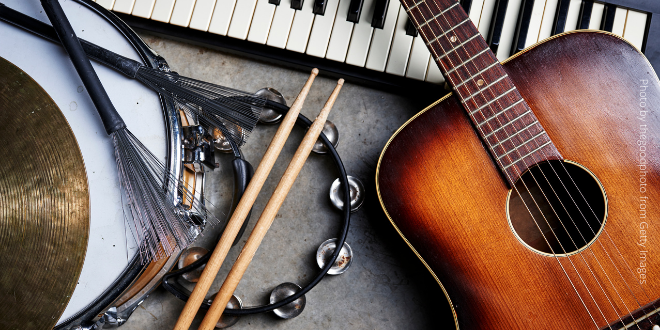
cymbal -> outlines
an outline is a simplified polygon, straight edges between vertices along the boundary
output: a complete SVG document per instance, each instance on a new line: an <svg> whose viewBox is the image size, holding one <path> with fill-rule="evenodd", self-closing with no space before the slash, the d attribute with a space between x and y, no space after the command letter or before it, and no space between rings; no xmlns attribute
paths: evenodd
<svg viewBox="0 0 660 330"><path fill-rule="evenodd" d="M89 195L87 179L82 155L73 132L63 114L52 99L31 77L8 61L0 58L0 268L0 329L49 329L53 328L67 305L76 285L83 264L89 233Z"/></svg>

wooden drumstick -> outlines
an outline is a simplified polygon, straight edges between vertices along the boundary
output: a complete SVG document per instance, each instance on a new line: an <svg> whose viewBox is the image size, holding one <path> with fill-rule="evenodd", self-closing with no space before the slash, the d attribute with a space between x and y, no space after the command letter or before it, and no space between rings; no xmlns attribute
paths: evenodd
<svg viewBox="0 0 660 330"><path fill-rule="evenodd" d="M239 256L229 273L200 326L199 330L213 330L224 310L228 302L239 283L261 242L272 223L301 169L309 155L323 128L329 113L345 80L340 79L332 94L303 139L260 217Z"/></svg>
<svg viewBox="0 0 660 330"><path fill-rule="evenodd" d="M191 324L219 270L243 223L282 149L295 123L313 82L319 71L315 67L298 96L285 116L255 172L228 223L218 243L204 269L199 280L184 307L174 328L176 330L187 330Z"/></svg>

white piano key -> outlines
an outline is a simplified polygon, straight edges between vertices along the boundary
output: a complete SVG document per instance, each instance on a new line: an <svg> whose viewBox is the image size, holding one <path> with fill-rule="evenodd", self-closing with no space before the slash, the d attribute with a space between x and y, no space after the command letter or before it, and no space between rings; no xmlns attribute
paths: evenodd
<svg viewBox="0 0 660 330"><path fill-rule="evenodd" d="M429 58L429 62L427 74L425 81L429 81L428 82L440 84L445 82L444 76L442 74L440 70L432 56Z"/></svg>
<svg viewBox="0 0 660 330"><path fill-rule="evenodd" d="M565 32L576 30L579 19L582 0L571 0L569 6L568 13L567 11L566 25L564 31Z"/></svg>
<svg viewBox="0 0 660 330"><path fill-rule="evenodd" d="M339 1L330 1L327 5L325 15L317 15L314 21L306 52L309 55L323 58L325 57L332 31L334 21L338 12Z"/></svg>
<svg viewBox="0 0 660 330"><path fill-rule="evenodd" d="M386 16L385 24L382 29L375 29L368 55L366 63L366 68L381 72L385 70L393 39L394 29L398 20L398 16L402 7L400 3L394 0L390 0Z"/></svg>
<svg viewBox="0 0 660 330"><path fill-rule="evenodd" d="M589 29L599 30L602 22L605 5L601 3L593 3L592 13L589 24Z"/></svg>
<svg viewBox="0 0 660 330"><path fill-rule="evenodd" d="M355 24L346 20L346 16L351 0L340 0L338 11L334 23L327 51L326 58L337 61L344 62L348 51L348 46L351 39L352 32Z"/></svg>
<svg viewBox="0 0 660 330"><path fill-rule="evenodd" d="M546 0L535 0L533 5L532 14L530 18L530 22L526 39L525 43L525 47L529 47L539 41L539 35L543 19L544 10L546 6Z"/></svg>
<svg viewBox="0 0 660 330"><path fill-rule="evenodd" d="M217 0L216 3L211 20L208 31L216 34L225 35L227 34L236 3L236 0Z"/></svg>
<svg viewBox="0 0 660 330"><path fill-rule="evenodd" d="M227 35L235 38L242 39L246 39L249 29L256 4L256 0L239 0L236 4Z"/></svg>
<svg viewBox="0 0 660 330"><path fill-rule="evenodd" d="M634 45L637 49L641 50L643 44L643 40L646 27L647 15L648 14L632 10L628 10L628 12L625 29L623 36L624 38Z"/></svg>
<svg viewBox="0 0 660 330"><path fill-rule="evenodd" d="M172 13L170 20L170 24L187 27L189 25L195 3L195 0L176 0Z"/></svg>
<svg viewBox="0 0 660 330"><path fill-rule="evenodd" d="M279 6L276 8L270 32L267 41L267 45L279 48L285 48L288 38L295 11L295 10L291 8L291 0L282 0Z"/></svg>
<svg viewBox="0 0 660 330"><path fill-rule="evenodd" d="M469 16L474 25L477 27L479 26L479 21L482 14L482 10L484 5L484 0L473 0L471 6L469 14Z"/></svg>
<svg viewBox="0 0 660 330"><path fill-rule="evenodd" d="M498 47L496 57L501 61L507 59L510 55L515 32L519 13L522 0L509 0L508 3L500 39L500 44Z"/></svg>
<svg viewBox="0 0 660 330"><path fill-rule="evenodd" d="M115 0L97 0L96 2L100 5L109 10L110 10L113 8Z"/></svg>
<svg viewBox="0 0 660 330"><path fill-rule="evenodd" d="M558 9L558 0L546 0L545 5L541 27L539 31L538 42L548 38L552 35L552 30L556 13Z"/></svg>
<svg viewBox="0 0 660 330"><path fill-rule="evenodd" d="M156 0L136 0L134 5L133 8L131 15L139 17L148 18L150 18L154 7L155 1Z"/></svg>
<svg viewBox="0 0 660 330"><path fill-rule="evenodd" d="M112 8L113 11L127 14L131 14L133 7L135 3L135 0L116 0L113 7Z"/></svg>
<svg viewBox="0 0 660 330"><path fill-rule="evenodd" d="M614 19L612 33L618 35L622 37L624 33L626 21L628 13L628 9L618 8L617 6L615 13L615 17Z"/></svg>
<svg viewBox="0 0 660 330"><path fill-rule="evenodd" d="M362 67L365 65L367 55L370 45L374 29L371 25L376 0L364 0L362 11L359 22L355 24L349 45L348 52L346 56L346 63Z"/></svg>
<svg viewBox="0 0 660 330"><path fill-rule="evenodd" d="M405 10L402 6L399 10L391 49L386 68L386 72L397 75L402 76L405 74L412 42L414 38L411 36L406 34L406 25L408 18ZM426 59L424 57L424 61L428 62L427 59L429 55L427 51ZM417 38L421 39L421 35L418 34ZM427 48L425 44L423 48Z"/></svg>
<svg viewBox="0 0 660 330"><path fill-rule="evenodd" d="M411 49L408 62L408 67L406 73L406 77L418 80L424 80L428 69L430 53L423 39L422 39L420 35L414 38Z"/></svg>
<svg viewBox="0 0 660 330"><path fill-rule="evenodd" d="M265 44L267 40L270 29L271 23L273 19L274 13L277 6L269 3L269 0L258 0L252 21L247 39L249 41L261 44Z"/></svg>
<svg viewBox="0 0 660 330"><path fill-rule="evenodd" d="M482 10L482 14L480 18L479 22L477 26L479 31L485 39L488 37L489 30L490 28L491 22L494 18L492 17L493 13L497 0L484 0L484 4Z"/></svg>
<svg viewBox="0 0 660 330"><path fill-rule="evenodd" d="M150 19L163 22L169 22L173 8L175 0L156 0L152 14Z"/></svg>
<svg viewBox="0 0 660 330"><path fill-rule="evenodd" d="M303 2L303 6L301 10L296 10L286 46L286 49L302 53L306 51L307 44L315 16L312 11L314 2L313 0L308 0Z"/></svg>
<svg viewBox="0 0 660 330"><path fill-rule="evenodd" d="M209 27L216 2L216 0L197 0L194 6L192 16L190 20L189 27L196 30L207 31Z"/></svg>

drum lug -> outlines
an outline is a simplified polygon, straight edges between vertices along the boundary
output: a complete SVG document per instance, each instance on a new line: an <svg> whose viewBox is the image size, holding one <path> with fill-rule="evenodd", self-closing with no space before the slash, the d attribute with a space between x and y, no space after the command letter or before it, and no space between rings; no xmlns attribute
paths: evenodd
<svg viewBox="0 0 660 330"><path fill-rule="evenodd" d="M93 324L89 325L78 325L70 330L94 330L109 329L113 329L117 328L122 325L126 322L128 318L136 308L142 301L138 302L140 303L135 304L134 308L123 312L118 313L116 307L112 307L102 314L98 315L100 316Z"/></svg>
<svg viewBox="0 0 660 330"><path fill-rule="evenodd" d="M183 160L184 164L189 164L194 168L196 172L203 172L202 164L207 166L212 169L218 168L218 164L215 163L214 148L213 144L214 142L213 138L200 124L195 126L188 126L182 127L183 137L183 141L182 145L183 149Z"/></svg>
<svg viewBox="0 0 660 330"><path fill-rule="evenodd" d="M168 64L162 56L156 54L154 61L156 65L161 71L168 72L172 72Z"/></svg>

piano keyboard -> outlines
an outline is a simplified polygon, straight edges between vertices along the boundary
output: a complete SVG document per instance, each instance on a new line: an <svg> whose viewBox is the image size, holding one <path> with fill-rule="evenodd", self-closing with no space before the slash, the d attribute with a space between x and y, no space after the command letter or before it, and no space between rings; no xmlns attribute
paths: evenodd
<svg viewBox="0 0 660 330"><path fill-rule="evenodd" d="M393 83L402 85L409 80L441 83L445 80L431 57L426 45L409 22L406 12L397 0L95 0L101 5L116 12L132 26L170 35L175 31L185 39L186 31L197 36L202 32L201 42L223 47L225 42L231 45L259 44L257 55L268 56L271 51L285 61L301 61L303 66L319 66L314 58L323 58L320 67L350 75L359 67L363 76L398 77L409 78ZM648 0L608 0L608 3L589 0L460 0L471 19L499 59L503 60L523 49L553 35L577 29L592 29L609 31L624 38L641 50L645 50L649 36L657 43L660 33L651 22L653 13L660 13L660 1ZM333 61L341 69L333 70ZM285 51L277 54L276 48ZM254 48L248 45L247 52ZM161 23L175 27L171 29ZM243 40L238 42L229 39Z"/></svg>

